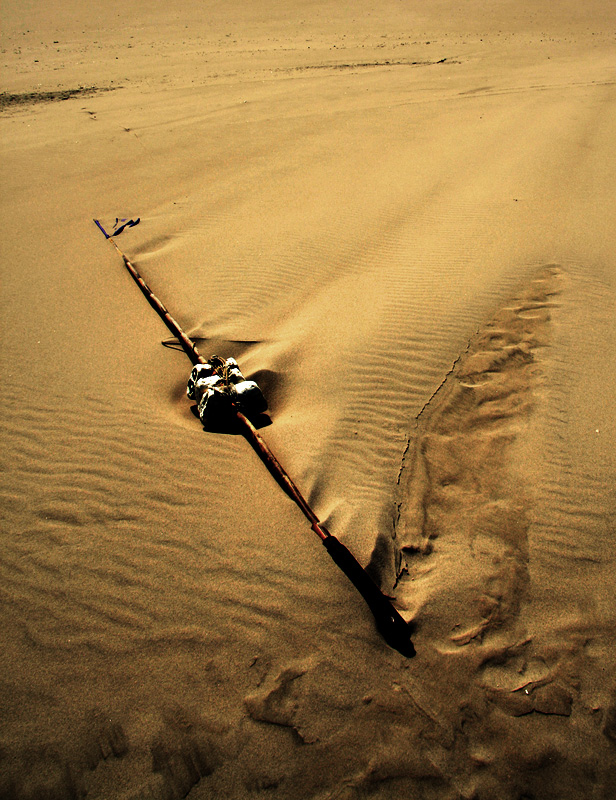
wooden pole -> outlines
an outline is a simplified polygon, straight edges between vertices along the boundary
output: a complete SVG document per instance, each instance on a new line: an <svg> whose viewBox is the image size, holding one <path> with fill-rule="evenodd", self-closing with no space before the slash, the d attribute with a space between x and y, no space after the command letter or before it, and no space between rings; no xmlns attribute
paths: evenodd
<svg viewBox="0 0 616 800"><path fill-rule="evenodd" d="M348 577L365 600L374 615L377 627L389 645L409 658L416 654L411 639L411 626L403 619L390 600L380 589L352 554L320 521L294 482L272 452L251 421L234 405L236 417L244 435L283 490L291 497L311 524L311 528L320 538L333 560ZM208 362L199 352L195 344L169 312L167 308L153 292L134 266L97 219L95 223L121 256L128 271L150 304L161 318L169 330L177 339L193 365Z"/></svg>

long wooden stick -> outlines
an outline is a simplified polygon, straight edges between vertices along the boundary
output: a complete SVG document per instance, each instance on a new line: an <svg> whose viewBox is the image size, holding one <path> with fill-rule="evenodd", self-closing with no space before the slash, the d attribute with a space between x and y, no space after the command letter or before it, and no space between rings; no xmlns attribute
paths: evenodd
<svg viewBox="0 0 616 800"><path fill-rule="evenodd" d="M234 406L237 420L245 437L282 488L294 501L311 524L311 528L319 537L334 561L348 577L366 601L374 616L377 627L389 645L409 658L416 653L411 640L411 628L353 555L320 521L299 489L267 445L253 424L238 408ZM120 249L112 236L108 235L99 221L93 220L120 255L127 269L150 304L161 318L169 330L178 340L193 365L208 362L199 352L195 344L169 312L166 307L153 292L127 257Z"/></svg>

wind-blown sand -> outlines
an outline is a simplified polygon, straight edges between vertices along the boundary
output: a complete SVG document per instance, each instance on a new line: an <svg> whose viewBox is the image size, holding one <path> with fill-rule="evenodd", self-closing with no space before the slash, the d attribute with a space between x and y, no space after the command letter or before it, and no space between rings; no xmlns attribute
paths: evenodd
<svg viewBox="0 0 616 800"><path fill-rule="evenodd" d="M459 798L610 798L616 793L615 281L616 103L615 12L607 2L301 2L79 3L5 0L2 10L1 162L3 531L0 541L0 796L17 800L76 798ZM94 224L94 216L110 227L117 217L142 219L116 240L206 355L234 356L267 393L272 423L262 434L330 530L348 546L415 625L416 658L406 659L384 643L365 604L242 437L204 432L184 395L190 364L183 354L160 346L168 334Z"/></svg>

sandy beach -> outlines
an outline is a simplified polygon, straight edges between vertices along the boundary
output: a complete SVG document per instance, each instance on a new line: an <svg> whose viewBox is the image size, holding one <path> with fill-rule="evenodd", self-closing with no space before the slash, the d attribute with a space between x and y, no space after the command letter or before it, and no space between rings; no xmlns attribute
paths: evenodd
<svg viewBox="0 0 616 800"><path fill-rule="evenodd" d="M0 557L0 797L10 800L164 800L213 798L291 800L604 800L616 796L616 225L616 10L609 2L337 1L150 2L4 1L1 11L0 182L2 481ZM236 358L245 376L258 381L270 405L261 434L329 530L347 546L412 626L416 655L410 659L386 645L367 606L242 435L205 430L185 392L191 365L149 305L92 219L111 231L117 220L140 220L115 240L204 354Z"/></svg>

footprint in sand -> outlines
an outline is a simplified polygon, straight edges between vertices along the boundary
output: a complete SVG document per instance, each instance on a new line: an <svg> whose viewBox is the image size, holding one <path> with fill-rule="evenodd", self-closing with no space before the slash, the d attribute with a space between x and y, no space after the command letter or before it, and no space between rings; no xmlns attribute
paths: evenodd
<svg viewBox="0 0 616 800"><path fill-rule="evenodd" d="M512 445L534 406L533 387L539 375L535 352L549 341L550 314L561 279L560 270L553 265L543 268L518 296L499 310L492 320L476 333L450 373L417 418L417 428L406 453L400 476L396 543L403 566L396 592L399 600L406 604L414 619L445 647L462 646L495 630L513 627L528 586L527 494L512 460Z"/></svg>

